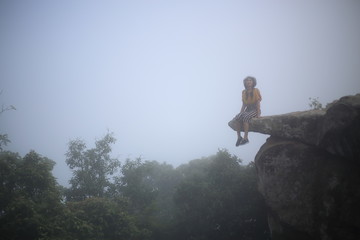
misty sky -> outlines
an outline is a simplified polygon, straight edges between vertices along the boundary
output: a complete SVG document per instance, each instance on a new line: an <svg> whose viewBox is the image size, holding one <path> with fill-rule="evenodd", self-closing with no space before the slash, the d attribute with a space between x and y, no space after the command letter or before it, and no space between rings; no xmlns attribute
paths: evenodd
<svg viewBox="0 0 360 240"><path fill-rule="evenodd" d="M145 160L155 160L176 166L194 159L215 154L219 148L225 148L248 163L254 159L256 153L268 136L250 132L250 144L235 148L236 133L226 125L239 111L241 106L242 79L249 75L256 76L263 99L261 107L263 116L279 114L309 109L309 97L317 97L324 105L344 95L360 93L360 0L298 0L228 1L164 0L100 1L0 0L0 102L3 106L14 105L18 110L4 112L0 117L0 132L8 134L11 141L7 149L24 155L32 149L57 162L54 173L61 184L66 184L71 174L65 162L68 140L79 138L85 140L90 148L94 141L104 136L108 131L113 132L117 139L112 155L121 159L141 157Z"/></svg>

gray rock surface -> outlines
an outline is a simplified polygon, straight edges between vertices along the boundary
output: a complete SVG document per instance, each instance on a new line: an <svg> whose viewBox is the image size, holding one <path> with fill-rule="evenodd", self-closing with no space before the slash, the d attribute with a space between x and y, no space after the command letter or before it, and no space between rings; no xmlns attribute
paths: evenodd
<svg viewBox="0 0 360 240"><path fill-rule="evenodd" d="M360 94L344 97L331 104L325 109L290 113L281 115L269 116L253 119L250 125L250 131L271 135L255 156L255 163L258 174L258 187L268 207L269 224L273 239L317 239L326 240L339 239L343 240L354 239L360 239L360 119ZM235 122L230 120L229 125L235 130L241 127Z"/></svg>
<svg viewBox="0 0 360 240"><path fill-rule="evenodd" d="M250 126L250 131L266 134L277 137L291 140L295 140L303 143L317 146L322 148L333 154L349 158L355 161L359 161L360 155L360 94L343 97L323 110L314 110L294 112L280 115L268 116L252 119ZM229 122L229 126L235 130L242 128L237 122L233 120Z"/></svg>

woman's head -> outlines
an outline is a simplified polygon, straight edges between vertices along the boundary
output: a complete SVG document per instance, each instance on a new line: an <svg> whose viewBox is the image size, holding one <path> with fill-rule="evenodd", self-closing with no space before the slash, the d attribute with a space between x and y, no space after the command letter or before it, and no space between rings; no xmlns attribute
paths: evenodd
<svg viewBox="0 0 360 240"><path fill-rule="evenodd" d="M257 82L256 83L256 78L250 76L246 77L243 81L244 87L248 89L249 88L254 88L256 86Z"/></svg>

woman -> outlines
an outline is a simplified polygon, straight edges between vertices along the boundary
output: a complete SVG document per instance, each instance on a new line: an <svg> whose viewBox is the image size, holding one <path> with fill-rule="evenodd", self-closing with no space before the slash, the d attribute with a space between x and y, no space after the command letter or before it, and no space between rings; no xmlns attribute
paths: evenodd
<svg viewBox="0 0 360 240"><path fill-rule="evenodd" d="M236 142L236 146L243 145L249 142L248 135L249 127L249 123L252 118L256 117L260 117L261 112L260 107L260 102L262 99L259 89L255 88L257 82L255 78L248 76L243 81L245 89L242 92L242 102L243 102L241 110L239 114L237 114L233 120L228 123L230 127L237 131L237 135L238 137ZM241 128L244 132L244 137L241 136Z"/></svg>

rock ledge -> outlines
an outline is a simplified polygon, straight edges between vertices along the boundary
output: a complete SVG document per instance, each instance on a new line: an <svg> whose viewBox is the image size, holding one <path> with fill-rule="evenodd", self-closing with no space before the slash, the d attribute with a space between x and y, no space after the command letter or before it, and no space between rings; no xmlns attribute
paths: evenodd
<svg viewBox="0 0 360 240"><path fill-rule="evenodd" d="M269 224L272 234L272 239L288 239L331 240L340 239L344 240L357 239L360 235L360 170L360 94L344 97L333 103L327 109L290 113L281 115L269 116L253 119L250 125L250 131L271 135L255 156L255 163L258 174L258 187L268 207ZM229 124L235 131L237 126L232 120Z"/></svg>

